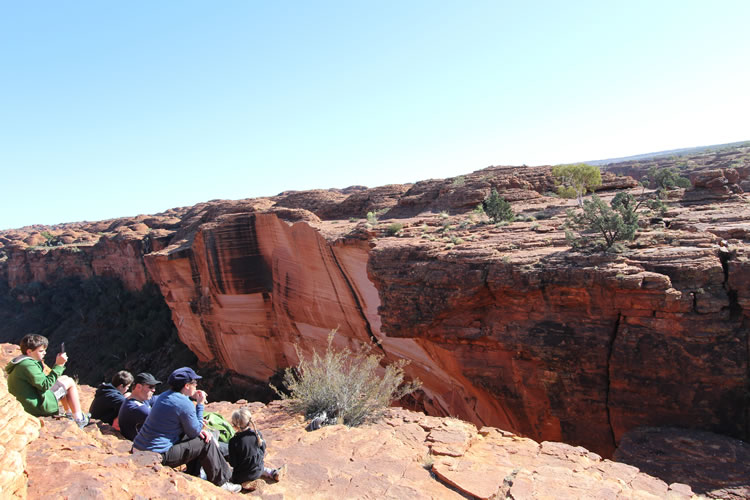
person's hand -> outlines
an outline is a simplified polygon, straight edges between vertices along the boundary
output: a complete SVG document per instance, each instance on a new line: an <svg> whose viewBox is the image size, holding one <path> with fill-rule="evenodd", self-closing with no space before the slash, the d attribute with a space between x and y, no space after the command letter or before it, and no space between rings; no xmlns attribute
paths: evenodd
<svg viewBox="0 0 750 500"><path fill-rule="evenodd" d="M68 357L66 353L62 352L57 354L56 360L55 364L59 366L63 366L67 363Z"/></svg>
<svg viewBox="0 0 750 500"><path fill-rule="evenodd" d="M207 394L206 392L201 390L197 390L195 394L195 398L198 404L205 404L205 403L207 399Z"/></svg>
<svg viewBox="0 0 750 500"><path fill-rule="evenodd" d="M201 431L199 435L204 441L208 443L211 439L211 434L205 429Z"/></svg>

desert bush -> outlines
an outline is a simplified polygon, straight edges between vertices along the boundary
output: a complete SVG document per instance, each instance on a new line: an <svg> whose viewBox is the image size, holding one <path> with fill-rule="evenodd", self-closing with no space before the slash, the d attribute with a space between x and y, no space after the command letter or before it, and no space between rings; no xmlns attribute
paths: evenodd
<svg viewBox="0 0 750 500"><path fill-rule="evenodd" d="M387 230L387 234L392 236L398 234L403 228L403 224L399 223L393 223L388 226Z"/></svg>
<svg viewBox="0 0 750 500"><path fill-rule="evenodd" d="M483 202L484 211L490 218L495 223L503 221L511 221L516 217L509 202L506 201L503 197L498 194L497 190L493 188L490 195Z"/></svg>
<svg viewBox="0 0 750 500"><path fill-rule="evenodd" d="M623 197L613 201L610 207L597 196L593 195L591 199L584 202L583 210L579 214L569 209L566 224L566 237L573 247L587 247L594 248L599 247L604 250L611 250L617 242L633 240L638 227L638 214L635 210L635 204L631 198ZM569 230L578 231L579 236Z"/></svg>
<svg viewBox="0 0 750 500"><path fill-rule="evenodd" d="M374 421L381 417L390 403L407 395L421 387L421 382L416 380L403 384L404 368L409 361L400 360L385 366L383 374L379 376L378 371L383 356L372 352L371 348L362 346L355 351L348 348L336 351L332 345L336 330L329 333L326 351L323 355L314 350L311 359L305 359L295 343L295 349L300 360L296 368L286 368L282 382L289 394L271 386L281 398L291 401L291 411L302 413L309 419L325 412L328 418L349 426L355 426Z"/></svg>
<svg viewBox="0 0 750 500"><path fill-rule="evenodd" d="M647 176L650 186L650 187L661 190L668 190L676 187L687 188L691 187L691 183L689 179L680 176L679 172L671 168L663 168L653 167L649 169Z"/></svg>
<svg viewBox="0 0 750 500"><path fill-rule="evenodd" d="M552 174L559 185L558 190L558 195L564 198L571 198L576 197L579 207L583 208L583 196L588 191L592 191L602 184L600 168L582 163L577 164L561 165L553 167Z"/></svg>

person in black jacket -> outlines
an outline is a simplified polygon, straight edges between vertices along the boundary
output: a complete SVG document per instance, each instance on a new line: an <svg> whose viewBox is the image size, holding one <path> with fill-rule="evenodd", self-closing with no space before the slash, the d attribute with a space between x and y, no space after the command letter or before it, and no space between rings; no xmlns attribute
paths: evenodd
<svg viewBox="0 0 750 500"><path fill-rule="evenodd" d="M262 477L267 477L276 481L281 480L286 467L272 469L264 467L264 460L266 445L261 433L257 429L253 421L251 412L246 408L242 408L233 412L231 420L237 432L229 441L229 462L233 468L233 475L231 481L235 483L246 483Z"/></svg>
<svg viewBox="0 0 750 500"><path fill-rule="evenodd" d="M108 424L112 425L115 429L119 430L117 419L121 405L129 394L128 390L134 379L131 373L123 370L116 373L113 377L110 383L101 383L97 389L89 410L91 418L98 419Z"/></svg>

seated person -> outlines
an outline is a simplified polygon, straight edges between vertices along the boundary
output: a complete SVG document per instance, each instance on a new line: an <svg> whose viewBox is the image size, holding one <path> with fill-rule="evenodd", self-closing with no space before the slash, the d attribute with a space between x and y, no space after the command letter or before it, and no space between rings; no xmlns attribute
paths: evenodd
<svg viewBox="0 0 750 500"><path fill-rule="evenodd" d="M241 485L229 482L232 472L210 433L203 429L203 412L207 394L196 389L200 378L189 366L173 370L168 379L170 389L158 396L148 416L135 437L133 444L134 449L161 453L163 466L176 467L186 463L186 473L199 477L202 466L208 481L231 492L241 492ZM192 404L191 397L195 397L197 405Z"/></svg>
<svg viewBox="0 0 750 500"><path fill-rule="evenodd" d="M37 416L45 416L54 415L59 412L59 401L81 428L89 424L88 414L82 413L77 385L71 378L62 374L69 356L64 351L57 355L55 363L49 374L45 375L43 362L49 342L46 337L35 334L27 334L20 342L21 355L12 359L6 367L8 386L8 391L16 397L28 413Z"/></svg>
<svg viewBox="0 0 750 500"><path fill-rule="evenodd" d="M282 478L285 468L270 469L264 466L264 460L266 445L261 433L254 424L250 410L246 408L242 408L233 412L231 417L232 423L237 432L229 441L229 461L233 468L232 481L236 483L244 483L253 481L261 477L267 477L277 481Z"/></svg>
<svg viewBox="0 0 750 500"><path fill-rule="evenodd" d="M119 422L120 431L124 437L132 441L149 414L154 402L153 395L157 384L162 383L149 373L139 373L134 380L134 386L129 398L121 405L117 419Z"/></svg>
<svg viewBox="0 0 750 500"><path fill-rule="evenodd" d="M111 425L118 429L116 420L121 406L129 394L128 390L133 381L133 377L131 373L123 370L116 373L112 378L110 383L101 383L97 389L89 409L90 416L101 421Z"/></svg>

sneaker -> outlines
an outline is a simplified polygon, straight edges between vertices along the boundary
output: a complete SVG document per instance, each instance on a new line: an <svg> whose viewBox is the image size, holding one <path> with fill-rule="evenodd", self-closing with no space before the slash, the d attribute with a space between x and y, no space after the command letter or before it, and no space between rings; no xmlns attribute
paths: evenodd
<svg viewBox="0 0 750 500"><path fill-rule="evenodd" d="M307 431L313 431L319 429L323 424L324 426L327 416L324 410L322 413L314 417L310 422L307 427Z"/></svg>
<svg viewBox="0 0 750 500"><path fill-rule="evenodd" d="M272 474L272 477L274 481L279 482L284 476L286 472L286 465L282 465L284 466L275 469Z"/></svg>
<svg viewBox="0 0 750 500"><path fill-rule="evenodd" d="M221 488L228 491L232 493L237 493L241 492L242 488L243 487L239 484L231 483L232 482L227 482L222 485L221 484Z"/></svg>
<svg viewBox="0 0 750 500"><path fill-rule="evenodd" d="M78 420L76 419L75 421L78 426L82 429L88 425L89 425L90 421L90 414L88 413L83 413L82 419Z"/></svg>

